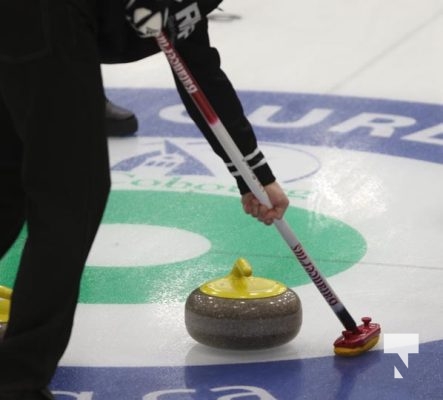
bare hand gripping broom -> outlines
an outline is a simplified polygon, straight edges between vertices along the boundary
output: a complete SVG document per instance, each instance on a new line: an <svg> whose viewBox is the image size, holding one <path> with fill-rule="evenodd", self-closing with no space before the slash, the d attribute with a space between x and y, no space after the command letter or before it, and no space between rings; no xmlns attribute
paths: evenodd
<svg viewBox="0 0 443 400"><path fill-rule="evenodd" d="M346 330L342 334L334 343L334 350L337 355L348 356L358 355L372 348L378 341L381 329L379 324L371 323L371 318L367 317L362 318L363 324L358 326L328 282L315 265L285 220L273 220L278 231L326 301L332 309ZM158 45L165 55L170 65L210 128L252 192L261 204L269 208L273 207L266 192L229 134L201 89L170 40L164 33L160 33L156 38Z"/></svg>

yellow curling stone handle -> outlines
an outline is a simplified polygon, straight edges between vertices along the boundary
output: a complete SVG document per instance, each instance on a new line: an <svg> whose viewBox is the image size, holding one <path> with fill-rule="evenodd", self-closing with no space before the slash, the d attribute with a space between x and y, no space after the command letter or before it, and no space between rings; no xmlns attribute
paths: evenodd
<svg viewBox="0 0 443 400"><path fill-rule="evenodd" d="M0 323L7 323L9 319L10 305L10 301L12 293L12 290L6 287L2 286L0 286Z"/></svg>
<svg viewBox="0 0 443 400"><path fill-rule="evenodd" d="M252 266L243 258L239 258L235 263L229 275L222 278L210 281L200 286L199 290L208 295L218 297L236 299L257 299L278 296L286 291L287 287L279 282L263 278L252 276Z"/></svg>

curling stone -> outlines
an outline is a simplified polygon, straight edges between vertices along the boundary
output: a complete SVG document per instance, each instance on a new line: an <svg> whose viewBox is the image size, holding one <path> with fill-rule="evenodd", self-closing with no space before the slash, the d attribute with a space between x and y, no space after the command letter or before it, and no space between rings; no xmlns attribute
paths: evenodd
<svg viewBox="0 0 443 400"><path fill-rule="evenodd" d="M252 276L252 268L245 259L240 258L235 263L230 274L223 278L210 281L197 288L188 296L185 306L185 325L190 336L198 342L211 347L239 350L248 350L270 348L284 344L292 340L299 332L302 321L302 308L300 300L296 293L279 282Z"/></svg>
<svg viewBox="0 0 443 400"><path fill-rule="evenodd" d="M1 340L6 330L7 324L9 319L10 303L11 293L12 293L11 289L7 288L3 286L0 286L0 340Z"/></svg>

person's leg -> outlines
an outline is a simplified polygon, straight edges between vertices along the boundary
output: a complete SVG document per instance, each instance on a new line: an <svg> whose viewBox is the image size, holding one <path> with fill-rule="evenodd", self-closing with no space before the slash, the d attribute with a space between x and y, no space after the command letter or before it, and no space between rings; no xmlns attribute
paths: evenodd
<svg viewBox="0 0 443 400"><path fill-rule="evenodd" d="M23 227L25 216L25 198L21 183L22 148L22 144L14 129L10 115L1 96L0 97L0 187L2 187L2 194L0 197L0 260L14 242Z"/></svg>
<svg viewBox="0 0 443 400"><path fill-rule="evenodd" d="M0 397L13 396L12 392L26 391L41 396L36 392L49 384L59 361L69 341L83 268L104 210L110 186L107 147L104 125L104 97L93 29L93 21L64 1L51 1L51 33L54 37L52 54L44 58L3 68L3 96L12 113L13 121L23 143L23 188L26 195L26 216L28 235L14 286L9 325L0 347ZM71 118L74 111L76 118Z"/></svg>

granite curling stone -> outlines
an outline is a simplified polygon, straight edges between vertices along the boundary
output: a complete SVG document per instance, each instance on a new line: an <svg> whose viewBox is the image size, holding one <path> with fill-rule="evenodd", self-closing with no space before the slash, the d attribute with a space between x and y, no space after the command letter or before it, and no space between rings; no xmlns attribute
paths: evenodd
<svg viewBox="0 0 443 400"><path fill-rule="evenodd" d="M216 348L239 350L249 350L269 348L285 344L293 339L299 332L302 322L302 308L300 300L296 293L279 282L252 276L252 268L245 259L240 258L235 263L230 274L226 277L208 282L196 289L188 296L185 306L185 325L190 336L199 343Z"/></svg>
<svg viewBox="0 0 443 400"><path fill-rule="evenodd" d="M3 286L0 286L0 340L2 339L6 330L9 319L10 304L11 294L12 293L11 289L7 288Z"/></svg>

